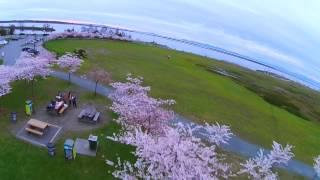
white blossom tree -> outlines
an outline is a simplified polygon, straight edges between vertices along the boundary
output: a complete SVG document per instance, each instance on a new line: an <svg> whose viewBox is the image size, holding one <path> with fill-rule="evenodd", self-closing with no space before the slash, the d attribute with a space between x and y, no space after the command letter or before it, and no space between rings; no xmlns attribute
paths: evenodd
<svg viewBox="0 0 320 180"><path fill-rule="evenodd" d="M111 109L119 115L118 121L125 123L128 127L133 126L133 127L137 126L141 127L145 131L150 133L157 134L162 133L164 125L170 120L174 119L174 115L173 111L164 108L173 104L176 102L173 100L168 100L156 99L148 96L148 92L150 91L150 87L142 87L142 78L134 78L128 75L127 80L128 82L123 83L119 82L113 83L110 85L115 89L114 92L109 95L109 97L113 102Z"/></svg>
<svg viewBox="0 0 320 180"><path fill-rule="evenodd" d="M103 69L99 68L95 68L88 74L89 78L93 79L95 83L95 86L94 95L96 95L97 89L98 84L101 83L109 83L107 84L111 83L112 79L111 78L111 74Z"/></svg>
<svg viewBox="0 0 320 180"><path fill-rule="evenodd" d="M261 148L257 155L257 156L246 161L246 163L241 164L242 168L239 173L240 174L247 173L249 178L257 180L274 180L278 178L278 177L277 173L272 171L272 169L275 165L279 165L282 164L286 165L291 158L295 156L294 155L291 150L292 150L292 146L291 145L287 145L284 147L280 144L274 141L272 146L272 150L268 154L264 154L264 152Z"/></svg>
<svg viewBox="0 0 320 180"><path fill-rule="evenodd" d="M11 92L11 88L12 89L10 85L11 82L14 81L15 75L16 72L14 68L8 66L2 65L0 65L0 97L5 95Z"/></svg>
<svg viewBox="0 0 320 180"><path fill-rule="evenodd" d="M111 139L137 147L133 154L137 157L137 161L133 164L127 161L122 162L119 160L113 175L118 178L125 179L129 178L130 179L226 179L229 177L233 176L229 164L224 161L224 157L216 151L217 144L206 144L201 141L201 139L194 137L193 132L199 127L192 127L180 124L176 127L165 127L166 130L164 134L157 136L147 133L139 128L135 128L134 131L124 131L121 135L110 138ZM211 141L219 144L227 142L228 135L222 134L218 136L227 138L216 140ZM210 130L219 130L215 134L223 132L219 127L215 126Z"/></svg>
<svg viewBox="0 0 320 180"><path fill-rule="evenodd" d="M66 54L60 57L57 61L57 65L61 68L63 68L68 69L69 79L69 84L71 81L71 73L73 73L77 71L80 67L83 62L83 60L79 58L75 55L73 55L70 53L66 53Z"/></svg>
<svg viewBox="0 0 320 180"><path fill-rule="evenodd" d="M111 109L120 115L118 121L122 126L122 133L106 138L137 147L134 153L138 160L133 164L127 161L119 162L113 175L118 178L125 179L216 179L227 178L233 175L230 169L230 165L224 162L224 156L216 151L217 146L228 142L232 134L228 126L216 124L214 125L205 124L205 126L183 124L179 123L172 127L169 122L174 119L173 111L167 109L163 106L169 106L173 104L174 100L167 100L155 99L148 96L150 88L142 86L143 78L134 78L129 74L125 83L111 83L115 90L109 97L113 102ZM205 135L209 143L203 141L197 137L199 133Z"/></svg>
<svg viewBox="0 0 320 180"><path fill-rule="evenodd" d="M39 77L44 78L50 75L51 71L50 67L51 67L48 59L39 57L34 57L27 53L22 53L18 60L17 60L15 65L12 67L15 68L15 75L17 80L24 80L31 81L32 87L32 98L34 95L34 89L33 91L34 81L36 77Z"/></svg>

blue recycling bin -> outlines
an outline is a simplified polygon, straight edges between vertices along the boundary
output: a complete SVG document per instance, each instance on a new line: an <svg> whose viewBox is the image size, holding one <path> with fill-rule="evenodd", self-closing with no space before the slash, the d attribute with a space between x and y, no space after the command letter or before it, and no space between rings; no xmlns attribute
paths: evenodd
<svg viewBox="0 0 320 180"><path fill-rule="evenodd" d="M55 156L56 152L56 149L54 144L53 143L49 143L47 144L48 152L49 156Z"/></svg>
<svg viewBox="0 0 320 180"><path fill-rule="evenodd" d="M75 159L76 155L76 152L74 146L74 141L71 139L66 139L65 143L64 144L64 148L65 158L66 160L70 160Z"/></svg>

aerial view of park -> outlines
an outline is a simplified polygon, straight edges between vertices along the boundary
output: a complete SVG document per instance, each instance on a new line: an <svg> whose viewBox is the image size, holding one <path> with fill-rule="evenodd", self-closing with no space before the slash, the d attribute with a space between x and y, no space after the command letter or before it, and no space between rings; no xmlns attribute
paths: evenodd
<svg viewBox="0 0 320 180"><path fill-rule="evenodd" d="M178 180L237 179L269 180L284 179L320 179L320 62L318 58L320 35L316 19L320 17L318 1L246 1L168 0L151 3L145 0L135 2L127 0L113 1L106 0L78 1L0 0L0 180L41 180L162 179Z"/></svg>

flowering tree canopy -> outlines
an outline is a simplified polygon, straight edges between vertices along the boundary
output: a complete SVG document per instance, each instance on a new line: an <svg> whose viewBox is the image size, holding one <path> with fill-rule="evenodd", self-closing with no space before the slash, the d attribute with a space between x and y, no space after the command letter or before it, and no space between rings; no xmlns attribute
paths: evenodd
<svg viewBox="0 0 320 180"><path fill-rule="evenodd" d="M38 51L39 49L39 53L38 57L45 60L49 63L55 63L56 59L56 55L46 49L41 46L37 47Z"/></svg>
<svg viewBox="0 0 320 180"><path fill-rule="evenodd" d="M272 149L269 154L264 154L263 150L261 148L257 156L246 161L246 163L240 165L244 168L239 172L240 174L245 173L249 174L247 176L256 180L273 180L277 179L278 175L271 170L274 165L285 164L285 166L288 162L294 155L291 151L292 147L291 145L287 145L284 147L280 144L276 142L273 142Z"/></svg>
<svg viewBox="0 0 320 180"><path fill-rule="evenodd" d="M205 144L198 138L193 135L194 130L198 128L179 124L177 127L167 127L165 133L159 136L155 136L138 128L133 131L126 131L119 136L117 136L113 139L121 142L135 146L137 150L133 153L137 156L137 161L133 164L126 161L122 163L119 159L117 167L118 169L113 174L115 177L124 179L128 178L137 179L213 179L226 179L233 175L230 169L230 165L224 162L222 156L216 152L216 145L212 144L211 145ZM221 133L220 128L215 126L212 130L219 130L215 134ZM219 142L226 142L227 138L222 141L220 139ZM227 137L222 135L218 137Z"/></svg>
<svg viewBox="0 0 320 180"><path fill-rule="evenodd" d="M119 121L125 123L127 127L134 126L139 126L144 130L151 133L157 134L163 132L163 125L174 118L174 114L173 111L168 110L163 106L170 106L176 102L173 100L168 100L156 99L148 96L148 92L150 91L150 87L142 87L142 78L132 78L129 74L127 78L128 82L123 83L119 82L110 84L115 89L114 92L109 95L109 97L113 102L111 109L119 115Z"/></svg>
<svg viewBox="0 0 320 180"><path fill-rule="evenodd" d="M3 65L0 65L0 97L5 95L11 92L11 88L10 83L11 82L14 80L16 71L11 67Z"/></svg>
<svg viewBox="0 0 320 180"><path fill-rule="evenodd" d="M33 80L35 76L36 77L38 76L43 77L47 77L50 73L51 72L50 67L49 60L38 56L34 57L27 53L23 52L19 58L14 66L16 73L16 78L22 80L22 79L27 80Z"/></svg>
<svg viewBox="0 0 320 180"><path fill-rule="evenodd" d="M67 68L70 74L71 73L72 73L78 70L80 67L83 61L84 60L82 60L76 56L71 54L72 53L68 53L60 57L57 61L58 66L62 68Z"/></svg>
<svg viewBox="0 0 320 180"><path fill-rule="evenodd" d="M230 165L226 163L220 154L216 152L216 147L221 144L227 143L232 134L228 126L213 125L205 124L205 126L194 125L190 126L187 124L178 123L173 127L169 125L169 121L174 119L174 112L164 107L174 104L175 100L167 100L157 99L147 96L151 88L142 86L143 78L134 78L129 74L125 83L112 83L112 87L116 90L108 96L113 102L111 109L120 115L118 121L122 126L122 133L107 138L137 147L134 153L138 160L133 164L127 161L122 162L119 160L116 171L112 174L116 177L124 179L204 179L216 179L227 178L233 175L230 169ZM199 133L206 136L206 138L210 143L205 143L198 137Z"/></svg>
<svg viewBox="0 0 320 180"><path fill-rule="evenodd" d="M228 143L232 135L231 131L229 127L230 126L222 125L216 123L216 125L211 125L207 123L205 123L205 126L198 126L198 128L203 129L205 130L203 131L200 130L200 134L202 134L202 136L206 137L207 140L212 143L217 145L224 144Z"/></svg>
<svg viewBox="0 0 320 180"><path fill-rule="evenodd" d="M89 72L88 76L95 81L95 92L94 92L96 96L97 87L98 83L104 83L108 84L112 82L111 76L112 75L103 69L99 68L95 68L90 72Z"/></svg>
<svg viewBox="0 0 320 180"><path fill-rule="evenodd" d="M315 161L313 166L317 176L320 177L320 155L318 156L313 160Z"/></svg>
<svg viewBox="0 0 320 180"><path fill-rule="evenodd" d="M131 37L126 35L123 33L114 33L112 30L108 31L107 31L104 29L99 30L101 31L95 30L86 29L81 32L72 31L68 31L60 33L54 33L49 36L47 40L61 39L68 38L87 38L91 39L96 38L102 39L104 38L120 40L131 40Z"/></svg>
<svg viewBox="0 0 320 180"><path fill-rule="evenodd" d="M16 62L14 66L7 66L1 65L0 68L0 96L2 96L11 92L11 89L10 82L17 80L26 80L30 81L34 79L36 76L45 77L49 75L51 71L49 62L52 60L53 56L50 55L44 51L41 51L39 55L40 56L32 56L31 54L24 52L22 52L20 56Z"/></svg>

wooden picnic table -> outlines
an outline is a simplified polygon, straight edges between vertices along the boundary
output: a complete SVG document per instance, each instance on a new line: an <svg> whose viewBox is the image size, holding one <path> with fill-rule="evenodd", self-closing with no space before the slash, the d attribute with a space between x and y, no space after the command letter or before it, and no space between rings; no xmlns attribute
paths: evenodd
<svg viewBox="0 0 320 180"><path fill-rule="evenodd" d="M26 131L30 133L42 136L44 134L45 130L49 125L50 124L34 119L30 119L27 123L28 127L25 128Z"/></svg>
<svg viewBox="0 0 320 180"><path fill-rule="evenodd" d="M28 125L34 127L38 129L43 130L49 126L48 123L44 122L34 119L30 119L27 123Z"/></svg>

